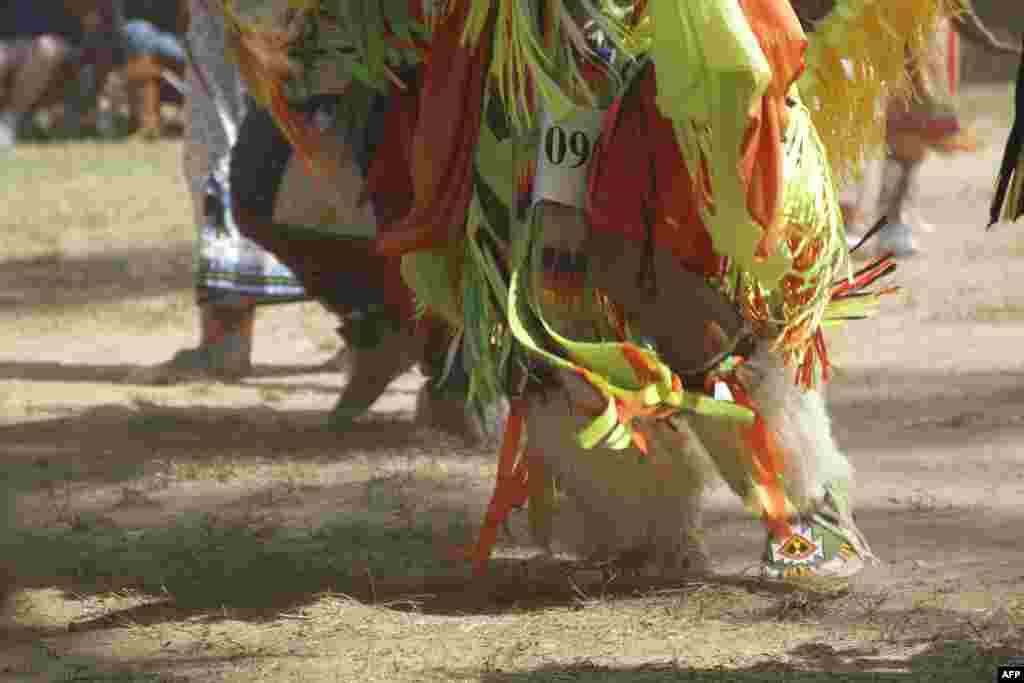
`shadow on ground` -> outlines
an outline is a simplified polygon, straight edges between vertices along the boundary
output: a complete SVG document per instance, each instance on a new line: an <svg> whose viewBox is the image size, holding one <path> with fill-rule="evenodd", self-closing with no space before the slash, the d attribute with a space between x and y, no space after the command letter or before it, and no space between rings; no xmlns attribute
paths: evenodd
<svg viewBox="0 0 1024 683"><path fill-rule="evenodd" d="M581 608L597 602L654 596L662 600L686 601L691 594L713 591L741 591L764 598L756 609L740 609L736 619L771 621L837 618L853 604L864 608L856 596L873 593L875 589L803 586L737 574L684 574L673 577L640 576L563 561L540 563L506 557L492 558L486 574L473 578L463 552L476 540L466 509L449 511L447 528L415 518L400 520L387 495L379 495L362 509L329 515L316 528L289 528L242 521L227 521L207 513L189 513L164 528L126 529L84 524L71 529L19 532L14 542L18 543L17 585L28 588L62 588L77 596L133 590L152 596L154 601L71 627L77 631L131 624L157 623L199 613L245 620L262 621L327 594L342 594L366 603L404 611L443 616L508 614L554 608ZM936 625L950 621L953 611L916 607L912 611L919 624ZM899 615L898 600L894 600L884 618L891 622Z"/></svg>
<svg viewBox="0 0 1024 683"><path fill-rule="evenodd" d="M990 681L995 679L996 668L1016 654L1012 648L1001 646L994 647L962 639L937 642L908 659L887 659L874 656L870 649L860 648L838 651L827 644L817 643L799 646L787 653L788 663L772 662L741 668L696 669L679 664L663 664L607 667L585 661L575 666L551 666L523 672L500 672L486 673L480 677L481 683L526 683L568 680L591 683L660 683L670 681L691 681L753 683L776 681L790 683L805 683L831 681L851 683L916 682L943 682Z"/></svg>
<svg viewBox="0 0 1024 683"><path fill-rule="evenodd" d="M890 368L880 369L866 369L844 370L828 385L828 403L833 410L867 413L869 409L875 418L892 414L901 414L906 411L913 413L938 406L946 410L953 410L963 403L978 405L979 400L987 406L1000 406L1009 403L1024 403L1024 373L1002 370L979 372L958 372L953 376L947 371L909 371Z"/></svg>
<svg viewBox="0 0 1024 683"><path fill-rule="evenodd" d="M8 468L37 468L38 474L23 473L30 484L43 479L66 478L78 481L123 481L125 476L109 469L113 466L124 469L133 463L140 467L157 457L166 458L180 455L192 459L214 459L229 451L233 457L260 459L285 456L291 460L323 459L326 454L335 460L355 451L370 454L423 445L426 438L404 412L373 412L337 432L327 427L327 410L277 410L264 406L239 409L200 405L181 408L139 402L135 406L113 405L95 407L70 416L0 426L0 451L9 456L22 456L24 460L8 460Z"/></svg>
<svg viewBox="0 0 1024 683"><path fill-rule="evenodd" d="M54 362L16 361L0 362L0 380L14 380L51 382L114 383L131 384L129 379L135 372L151 367L150 365L128 364L81 364ZM321 373L326 371L325 364L286 365L264 365L256 364L245 380L224 382L230 385L245 385L251 380ZM297 385L286 385L290 387L303 388ZM327 389L321 385L319 389ZM260 386L267 386L261 382Z"/></svg>
<svg viewBox="0 0 1024 683"><path fill-rule="evenodd" d="M895 432L913 432L913 449L923 452L935 447L950 447L997 436L1009 437L1024 435L1024 375L1018 372L962 372L952 376L947 372L900 371L886 368L846 371L829 386L828 401L835 427L852 449L860 450L891 447Z"/></svg>
<svg viewBox="0 0 1024 683"><path fill-rule="evenodd" d="M337 515L314 529L291 529L225 522L207 514L187 514L164 528L122 529L97 526L18 532L12 542L18 544L19 556L15 566L16 582L20 588L60 588L75 596L133 590L152 597L155 601L68 628L75 630L106 628L123 623L144 624L176 619L188 614L233 612L235 617L263 621L295 606L309 603L326 593L342 593L374 603L421 593L427 588L439 588L447 595L462 593L466 586L465 564L452 558L449 548L470 541L468 527L456 517L446 530L436 530L426 523L401 524L388 519L388 510L369 510L364 513Z"/></svg>
<svg viewBox="0 0 1024 683"><path fill-rule="evenodd" d="M193 270L194 247L186 242L162 248L150 246L131 249L110 249L80 256L54 255L37 258L4 260L0 269L0 313L23 313L35 315L48 308L68 308L162 295L190 289L194 283Z"/></svg>

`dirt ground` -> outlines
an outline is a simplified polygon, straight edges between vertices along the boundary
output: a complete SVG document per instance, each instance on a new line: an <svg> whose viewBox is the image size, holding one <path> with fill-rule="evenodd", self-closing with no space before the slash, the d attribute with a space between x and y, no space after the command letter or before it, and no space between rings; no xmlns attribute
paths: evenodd
<svg viewBox="0 0 1024 683"><path fill-rule="evenodd" d="M199 383L159 389L132 383L132 374L195 342L195 313L189 289L192 227L179 169L180 143L22 147L4 162L0 219L5 244L0 275L0 466L17 492L18 535L0 549L18 568L24 588L13 597L0 634L0 680L147 681L646 681L991 680L996 662L1024 651L1024 354L1024 237L1019 226L983 231L998 156L1006 133L1011 91L1004 85L971 91L975 125L992 144L975 155L927 162L919 210L935 229L920 236L923 254L899 269L903 292L887 304L882 319L855 324L831 341L841 372L828 391L836 432L858 470L857 519L883 562L840 590L794 590L765 586L742 577L762 550L763 532L723 488L712 495L707 527L716 575L671 583L589 575L527 577L517 558L525 555L525 519L515 518L490 581L476 584L446 556L451 544L468 541L483 515L494 473L492 453L465 449L410 422L418 376L403 377L351 434L331 434L321 424L345 378L323 367L337 348L332 319L313 302L264 310L258 318L254 377L235 384Z"/></svg>

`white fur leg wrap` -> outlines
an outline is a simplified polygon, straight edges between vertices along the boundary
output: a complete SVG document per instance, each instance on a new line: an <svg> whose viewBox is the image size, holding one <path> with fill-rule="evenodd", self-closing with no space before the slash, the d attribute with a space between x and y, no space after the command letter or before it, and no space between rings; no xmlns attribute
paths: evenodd
<svg viewBox="0 0 1024 683"><path fill-rule="evenodd" d="M580 533L564 539L575 553L597 559L607 559L633 551L646 550L651 561L664 571L703 568L707 559L701 535L701 497L706 486L714 476L714 467L699 441L685 425L678 431L663 421L646 423L641 427L649 439L649 454L642 462L638 450L614 451L606 448L582 449L573 438L592 417L580 411L580 406L593 406L598 395L579 378L565 372L561 377L561 387L531 398L527 414L527 436L531 448L544 458L567 498L560 508L558 528L564 528L576 520L583 525Z"/></svg>
<svg viewBox="0 0 1024 683"><path fill-rule="evenodd" d="M809 510L824 495L826 483L837 482L851 487L853 475L852 466L834 441L824 399L818 391L803 391L794 384L791 372L786 369L777 355L764 348L746 363L746 367L756 378L755 385L749 388L751 397L784 454L785 490L790 501L801 511ZM751 479L751 453L742 436L742 428L731 422L697 416L689 419L721 473L736 493L745 499L749 492Z"/></svg>

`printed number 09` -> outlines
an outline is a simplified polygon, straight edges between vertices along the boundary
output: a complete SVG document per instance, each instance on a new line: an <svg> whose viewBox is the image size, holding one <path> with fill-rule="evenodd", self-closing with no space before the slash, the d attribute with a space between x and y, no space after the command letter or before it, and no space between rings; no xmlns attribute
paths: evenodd
<svg viewBox="0 0 1024 683"><path fill-rule="evenodd" d="M588 162L592 152L592 144L585 133L577 130L569 134L560 126L551 126L545 136L545 151L548 161L553 165L557 166L561 165L566 161L566 157L571 154L573 158L569 164L570 168L579 168Z"/></svg>

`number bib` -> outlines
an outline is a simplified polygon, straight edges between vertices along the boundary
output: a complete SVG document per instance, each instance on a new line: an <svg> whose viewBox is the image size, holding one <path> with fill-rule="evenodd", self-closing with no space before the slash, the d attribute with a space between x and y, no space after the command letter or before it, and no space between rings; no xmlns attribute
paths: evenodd
<svg viewBox="0 0 1024 683"><path fill-rule="evenodd" d="M550 121L549 115L545 112L532 199L533 204L543 201L555 202L581 209L585 209L589 164L598 146L605 111L597 109L578 109L571 115L555 124Z"/></svg>

